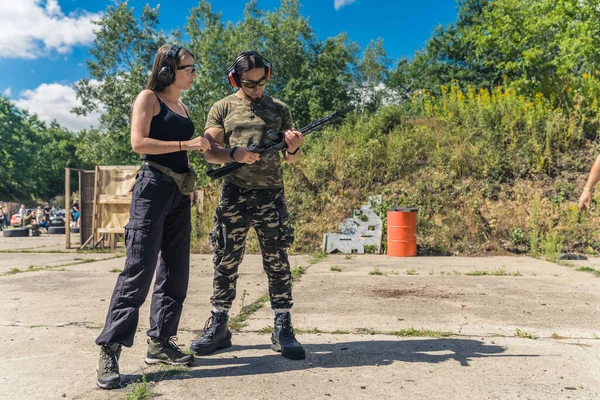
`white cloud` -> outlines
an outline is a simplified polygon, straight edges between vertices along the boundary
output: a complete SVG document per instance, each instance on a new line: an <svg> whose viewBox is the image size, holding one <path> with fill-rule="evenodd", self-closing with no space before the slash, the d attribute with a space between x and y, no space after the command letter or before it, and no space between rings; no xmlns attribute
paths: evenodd
<svg viewBox="0 0 600 400"><path fill-rule="evenodd" d="M8 96L6 97L10 97L12 93L12 91L11 87L6 88L3 92L3 95Z"/></svg>
<svg viewBox="0 0 600 400"><path fill-rule="evenodd" d="M91 22L100 18L102 13L89 13L85 11L75 12L65 15L62 11L57 0L1 0L0 25L0 58L10 58L33 59L56 52L60 54L70 53L72 46L89 45L93 40L95 35L93 30L97 27Z"/></svg>
<svg viewBox="0 0 600 400"><path fill-rule="evenodd" d="M355 2L357 0L334 0L334 6L336 11L340 9L340 8L344 6L349 5Z"/></svg>
<svg viewBox="0 0 600 400"><path fill-rule="evenodd" d="M55 120L63 126L73 131L77 131L92 126L98 126L99 117L100 113L93 113L86 116L79 116L70 112L73 108L81 105L79 101L76 97L76 91L70 86L62 85L57 83L47 84L45 83L32 90L25 90L19 94L19 98L14 101L15 106L21 109L27 110L31 114L37 114L40 119L47 122Z"/></svg>

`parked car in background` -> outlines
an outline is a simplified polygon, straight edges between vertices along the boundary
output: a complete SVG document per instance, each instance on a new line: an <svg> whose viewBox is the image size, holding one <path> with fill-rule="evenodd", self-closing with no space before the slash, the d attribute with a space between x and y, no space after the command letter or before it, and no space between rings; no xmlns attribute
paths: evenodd
<svg viewBox="0 0 600 400"><path fill-rule="evenodd" d="M13 214L10 219L10 225L14 227L19 227L21 222L21 218L20 214L16 213L17 214Z"/></svg>
<svg viewBox="0 0 600 400"><path fill-rule="evenodd" d="M55 210L51 212L50 217L49 225L52 226L65 226L65 210L63 209L58 209L60 210Z"/></svg>

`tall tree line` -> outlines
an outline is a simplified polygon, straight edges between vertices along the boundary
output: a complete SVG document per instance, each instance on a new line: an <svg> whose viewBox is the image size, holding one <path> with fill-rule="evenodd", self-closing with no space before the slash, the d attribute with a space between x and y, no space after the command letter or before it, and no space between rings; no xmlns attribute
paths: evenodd
<svg viewBox="0 0 600 400"><path fill-rule="evenodd" d="M84 166L75 154L77 143L77 137L72 133L55 122L45 123L39 120L36 115L31 115L15 107L8 98L0 96L0 200L17 202L22 201L27 202L35 199L48 200L64 192L64 168Z"/></svg>
<svg viewBox="0 0 600 400"><path fill-rule="evenodd" d="M261 11L256 0L247 3L241 20L236 23L223 21L220 13L215 12L209 0L202 0L191 11L183 32L177 30L167 34L158 29L159 9L146 6L139 15L125 2L109 7L103 19L98 22L99 29L91 51L92 59L87 62L91 78L78 82L76 89L83 105L75 111L82 115L95 110L103 111L99 128L82 132L77 154L81 159L94 164L118 164L138 162L138 157L131 152L129 142L129 115L132 102L146 82L155 51L162 44L176 42L187 47L195 54L198 71L195 85L185 93L184 102L190 106L191 115L200 135L210 106L216 101L233 92L226 78L226 71L237 53L253 48L274 62L274 73L266 91L288 104L298 127L352 102L358 102L366 109L376 109L376 103L382 101L378 88L386 75L390 65L381 40L371 42L362 54L358 45L348 39L345 33L322 40L317 39L308 19L301 14L300 0L282 0L280 7L272 11ZM203 161L198 157L191 161L203 169Z"/></svg>
<svg viewBox="0 0 600 400"><path fill-rule="evenodd" d="M237 52L256 49L274 62L274 74L267 91L290 105L297 127L349 103L356 103L363 112L371 113L392 102L402 103L424 90L438 94L442 85L454 82L465 88L490 89L505 83L526 96L543 95L557 107L600 107L596 93L590 91L586 77L600 74L600 0L463 0L458 3L456 23L436 28L426 45L410 59L389 60L382 39L374 40L363 50L344 33L324 39L317 38L308 18L303 16L300 0L282 0L279 7L271 11L261 10L256 0L247 2L242 18L236 22L223 21L221 13L214 11L210 0L199 0L182 28L167 32L159 29L160 10L147 5L138 11L124 1L108 7L103 18L97 22L97 32L87 63L89 78L80 81L74 86L82 105L72 111L82 115L95 111L101 112L99 127L72 134L55 123L45 124L12 106L6 98L0 98L1 169L0 196L48 196L57 193L64 166L122 165L139 163L139 156L132 152L129 141L129 123L131 106L136 96L145 85L156 49L166 43L178 43L191 49L199 66L197 82L182 100L191 107L191 115L200 135L209 108L214 102L232 92L226 77L226 70ZM584 99L575 105L571 91L586 91ZM205 167L203 159L195 155L191 162L201 169Z"/></svg>

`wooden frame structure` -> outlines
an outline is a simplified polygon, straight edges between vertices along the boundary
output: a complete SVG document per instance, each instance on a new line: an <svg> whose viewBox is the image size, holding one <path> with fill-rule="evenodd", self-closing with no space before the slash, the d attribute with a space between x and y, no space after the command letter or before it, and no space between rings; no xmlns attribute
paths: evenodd
<svg viewBox="0 0 600 400"><path fill-rule="evenodd" d="M107 241L110 248L115 250L117 241L117 235L124 233L124 228L129 218L129 210L132 196L131 189L140 166L96 166L95 175L92 229L92 233L87 238L81 247L83 248L89 244L93 247L97 247Z"/></svg>
<svg viewBox="0 0 600 400"><path fill-rule="evenodd" d="M79 188L80 224L80 239L79 243L83 244L83 239L88 237L92 232L92 224L94 196L94 183L95 171L84 170L71 168L65 168L65 220L66 248L71 249L71 226L70 228L71 217L70 209L71 203L71 172L78 172Z"/></svg>
<svg viewBox="0 0 600 400"><path fill-rule="evenodd" d="M70 237L70 224L71 218L69 210L71 201L70 182L71 171L77 171L79 175L80 211L80 249L90 246L94 248L103 245L107 241L110 248L115 250L117 242L117 236L124 233L124 227L128 221L132 194L131 189L140 166L96 166L95 171L89 171L65 168L65 192L66 214L65 218L66 248L71 248ZM199 211L203 209L204 197L204 190L197 190L192 197L192 207L197 206Z"/></svg>

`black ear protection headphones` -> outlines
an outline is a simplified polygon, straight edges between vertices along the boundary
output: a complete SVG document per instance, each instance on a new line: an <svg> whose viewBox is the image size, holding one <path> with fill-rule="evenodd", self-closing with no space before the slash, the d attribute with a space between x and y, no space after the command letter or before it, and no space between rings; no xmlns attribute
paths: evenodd
<svg viewBox="0 0 600 400"><path fill-rule="evenodd" d="M170 86L175 80L175 70L171 67L176 65L176 58L178 54L182 47L177 45L172 45L167 52L165 57L163 61L163 65L161 69L158 74L158 81L165 86Z"/></svg>
<svg viewBox="0 0 600 400"><path fill-rule="evenodd" d="M267 79L270 79L272 70L272 63L267 59L255 51L244 51L237 56L235 60L228 69L227 73L229 81L234 88L241 88L241 79L237 73L235 72L235 68L238 62L244 58L250 56L255 56L259 57L263 60L265 67L265 74L267 77Z"/></svg>

